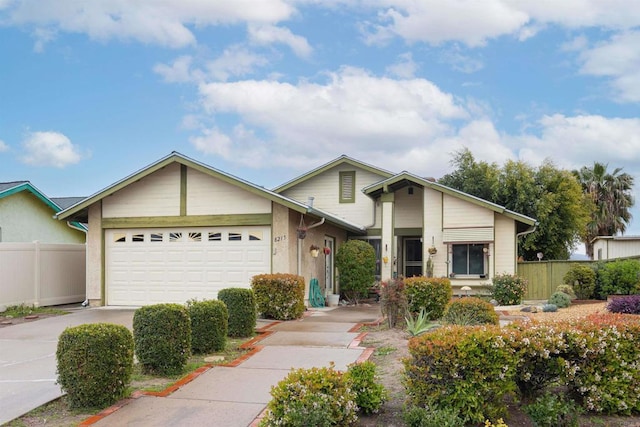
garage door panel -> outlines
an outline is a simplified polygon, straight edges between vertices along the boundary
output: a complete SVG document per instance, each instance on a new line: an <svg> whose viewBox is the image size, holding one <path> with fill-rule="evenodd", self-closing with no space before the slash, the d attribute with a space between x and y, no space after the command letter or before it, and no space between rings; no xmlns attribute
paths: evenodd
<svg viewBox="0 0 640 427"><path fill-rule="evenodd" d="M250 287L251 276L270 272L270 227L231 227L225 228L112 230L105 230L107 305L145 305L163 302L184 302L192 298L204 299L216 298L218 290L229 287Z"/></svg>

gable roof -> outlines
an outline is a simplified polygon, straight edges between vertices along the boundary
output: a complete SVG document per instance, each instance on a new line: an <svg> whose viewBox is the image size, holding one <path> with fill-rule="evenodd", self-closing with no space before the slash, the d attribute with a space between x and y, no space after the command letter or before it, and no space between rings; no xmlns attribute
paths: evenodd
<svg viewBox="0 0 640 427"><path fill-rule="evenodd" d="M69 198L50 198L28 181L16 181L12 182L0 183L0 199L4 198L23 191L29 192L34 195L47 206L53 210L56 214L63 210L63 205L59 204L60 200L71 199ZM83 231L87 231L87 227L82 224L73 222L73 225L77 228L79 228ZM75 199L83 199L81 198L72 198Z"/></svg>
<svg viewBox="0 0 640 427"><path fill-rule="evenodd" d="M89 206L141 179L173 163L181 164L250 192L287 207L302 214L309 214L325 218L328 221L345 229L357 232L364 232L364 228L341 219L332 215L291 199L205 164L192 159L174 151L167 156L143 168L88 197L80 200L57 214L57 218L61 220L72 218L77 221L87 222L88 210Z"/></svg>
<svg viewBox="0 0 640 427"><path fill-rule="evenodd" d="M346 164L363 169L386 178L392 177L394 174L388 171L354 159L343 154L339 157L329 162L291 180L273 189L274 192L279 193L321 174L326 171L339 165Z"/></svg>
<svg viewBox="0 0 640 427"><path fill-rule="evenodd" d="M521 223L531 226L537 225L537 221L532 218L507 209L504 207L469 194L443 185L429 179L422 178L405 171L394 176L364 188L363 192L371 197L375 197L382 193L384 193L413 184L432 189L440 192L466 201L504 215Z"/></svg>

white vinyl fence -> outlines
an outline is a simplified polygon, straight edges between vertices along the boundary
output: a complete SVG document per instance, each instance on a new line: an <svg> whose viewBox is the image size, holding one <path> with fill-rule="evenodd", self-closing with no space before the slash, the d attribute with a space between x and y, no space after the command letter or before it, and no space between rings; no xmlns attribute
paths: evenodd
<svg viewBox="0 0 640 427"><path fill-rule="evenodd" d="M46 306L79 302L85 300L86 288L85 282L86 272L86 246L82 244L48 244L35 242L33 243L0 243L0 305L10 306L22 304L42 306Z"/></svg>

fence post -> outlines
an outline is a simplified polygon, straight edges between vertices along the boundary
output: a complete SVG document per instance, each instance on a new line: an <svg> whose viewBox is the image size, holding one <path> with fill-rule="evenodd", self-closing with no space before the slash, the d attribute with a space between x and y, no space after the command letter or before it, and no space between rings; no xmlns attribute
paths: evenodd
<svg viewBox="0 0 640 427"><path fill-rule="evenodd" d="M34 294L34 301L33 306L38 308L40 304L41 288L41 272L40 263L41 265L40 258L40 242L36 240L32 243L34 243L35 256L34 269L34 287L35 285Z"/></svg>

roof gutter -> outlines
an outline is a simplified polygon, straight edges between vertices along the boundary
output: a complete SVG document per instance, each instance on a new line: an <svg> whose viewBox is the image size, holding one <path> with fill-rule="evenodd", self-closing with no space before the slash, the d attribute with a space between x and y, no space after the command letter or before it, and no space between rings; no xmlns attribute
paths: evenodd
<svg viewBox="0 0 640 427"><path fill-rule="evenodd" d="M518 244L518 240L519 238L532 233L536 231L538 225L538 221L536 223L529 227L530 228L520 233L516 233L515 246L516 259L515 266L515 271L517 275L517 261L518 257L517 254Z"/></svg>

